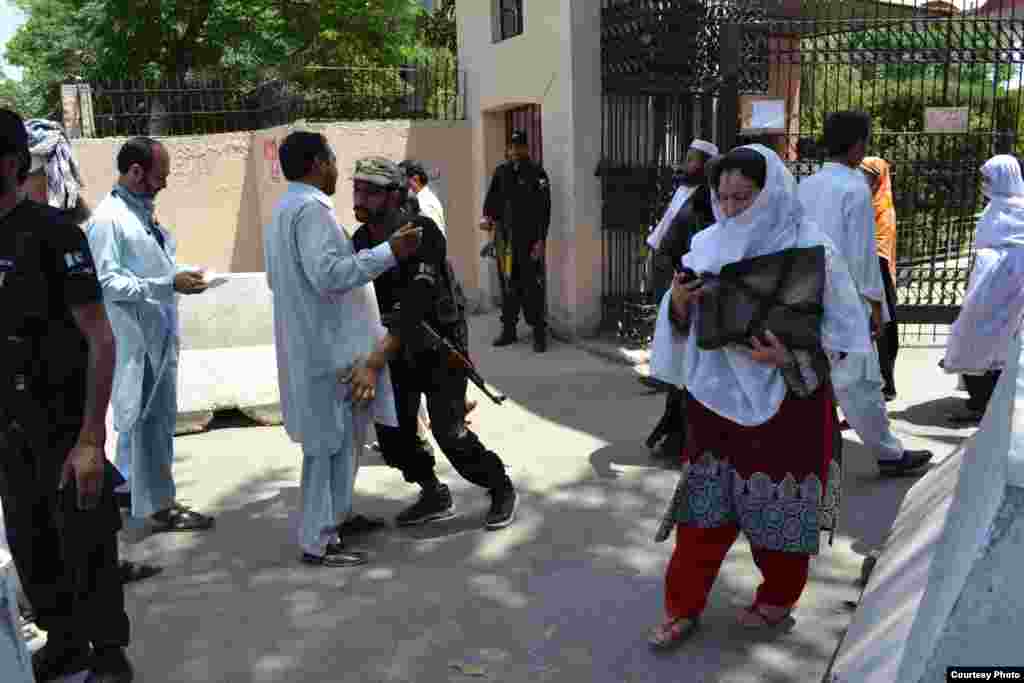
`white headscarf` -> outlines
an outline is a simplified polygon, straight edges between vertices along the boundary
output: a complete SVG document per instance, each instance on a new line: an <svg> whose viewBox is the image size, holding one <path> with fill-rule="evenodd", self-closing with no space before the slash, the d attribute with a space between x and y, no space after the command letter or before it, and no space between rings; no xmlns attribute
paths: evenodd
<svg viewBox="0 0 1024 683"><path fill-rule="evenodd" d="M981 169L982 175L988 182L987 186L983 186L983 190L990 201L980 218L976 230L975 249L1003 246L1024 246L1024 185L1020 165L1014 156L998 155L986 162Z"/></svg>
<svg viewBox="0 0 1024 683"><path fill-rule="evenodd" d="M958 316L952 327L948 340L943 366L947 373L973 373L1002 368L1006 364L1008 352L1016 351L1011 340L1020 328L1024 307L1024 251L1018 247L1024 247L1024 181L1018 161L1013 156L999 155L985 163L980 171L988 182L982 189L990 200L977 225L975 243L976 251L968 288Z"/></svg>
<svg viewBox="0 0 1024 683"><path fill-rule="evenodd" d="M725 218L721 211L716 188L712 188L712 203L718 223L695 236L691 250L683 259L683 265L695 271L718 274L726 264L791 248L825 247L827 271L821 339L826 352L869 353L872 349L866 310L845 264L827 236L806 218L796 194L796 181L775 152L761 145L745 146L762 155L767 163L766 185L750 207L737 217ZM704 350L697 346L695 332L685 338L683 382L691 395L712 411L743 426L755 426L765 423L776 414L786 394L786 387L780 371L775 367L753 361L744 349L730 348Z"/></svg>

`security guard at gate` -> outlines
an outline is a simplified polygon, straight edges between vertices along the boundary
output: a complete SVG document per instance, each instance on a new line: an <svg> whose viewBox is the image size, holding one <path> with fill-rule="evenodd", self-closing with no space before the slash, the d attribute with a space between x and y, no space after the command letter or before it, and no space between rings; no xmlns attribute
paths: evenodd
<svg viewBox="0 0 1024 683"><path fill-rule="evenodd" d="M511 138L507 161L498 166L493 176L484 204L484 217L480 227L487 232L497 229L496 245L499 267L504 273L503 309L502 314L503 332L493 344L498 347L514 344L517 340L517 324L521 307L527 323L534 328L534 350L543 353L547 346L547 326L545 306L545 279L544 258L551 213L550 181L542 166L530 159L526 131L515 131Z"/></svg>
<svg viewBox="0 0 1024 683"><path fill-rule="evenodd" d="M122 481L104 456L105 416L109 402L114 365L114 341L84 233L55 209L23 199L18 189L28 174L30 160L24 123L16 113L0 109L0 397L0 486L11 550L27 596L35 609L39 626L48 632L48 643L32 657L36 682L43 683L89 668L89 683L127 683L134 675L123 650L129 641L129 624L119 570L116 534L122 523L112 490Z"/></svg>
<svg viewBox="0 0 1024 683"><path fill-rule="evenodd" d="M492 500L485 524L488 529L499 529L513 523L518 497L499 456L486 448L465 423L467 375L463 369L451 365L446 351L424 331L423 323L464 354L468 355L468 334L464 299L446 255L446 239L430 217L403 212L408 191L406 174L393 162L379 157L360 160L355 167L353 204L357 219L364 224L354 233L353 242L356 253L383 244L402 226L410 223L423 229L418 253L375 279L374 286L384 324L401 339L402 353L389 363L399 427L375 426L383 457L389 465L401 470L406 481L422 486L420 499L397 516L396 523L402 527L450 518L455 512L449 488L436 478L433 455L417 437L417 417L422 393L426 395L432 432L440 448L459 474L470 482L488 490Z"/></svg>

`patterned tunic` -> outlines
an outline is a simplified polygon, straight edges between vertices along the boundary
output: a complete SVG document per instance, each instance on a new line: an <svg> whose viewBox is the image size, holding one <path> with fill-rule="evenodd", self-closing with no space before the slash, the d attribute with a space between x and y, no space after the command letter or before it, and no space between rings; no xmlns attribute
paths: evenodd
<svg viewBox="0 0 1024 683"><path fill-rule="evenodd" d="M763 425L743 427L712 412L696 400L687 400L688 439L682 455L683 469L673 501L665 515L656 540L665 540L676 523L708 528L737 524L755 548L816 555L821 531L833 532L837 527L841 485L841 442L832 388L827 383L811 389L797 379L787 378L790 391L776 415ZM800 364L804 379L816 376L805 357Z"/></svg>

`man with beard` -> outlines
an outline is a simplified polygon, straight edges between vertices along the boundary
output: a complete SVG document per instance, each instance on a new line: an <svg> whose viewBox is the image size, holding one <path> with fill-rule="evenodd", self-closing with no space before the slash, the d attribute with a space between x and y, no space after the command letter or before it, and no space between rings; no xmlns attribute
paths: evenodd
<svg viewBox="0 0 1024 683"><path fill-rule="evenodd" d="M707 181L706 164L718 154L718 148L713 143L695 139L688 150L682 181L662 219L647 238L647 244L654 252L652 260L652 272L656 305L660 305L663 297L670 287L673 275L681 268L682 257L688 252L694 235L714 223L710 189ZM685 431L683 403L683 391L668 378L643 377L642 381L650 386L662 385L667 388L666 407L663 415L647 440L652 456L669 459L678 458L682 448Z"/></svg>
<svg viewBox="0 0 1024 683"><path fill-rule="evenodd" d="M494 343L497 348L517 343L517 325L521 308L527 324L534 328L534 350L539 353L547 350L547 327L544 296L544 258L551 213L550 182L544 169L530 158L526 131L515 131L511 137L507 161L496 168L484 204L484 217L480 228L491 233L497 226L498 237L496 241L504 250L511 249L511 268L505 273L506 285L503 292L502 333ZM503 268L504 254L498 253L499 268Z"/></svg>
<svg viewBox="0 0 1024 683"><path fill-rule="evenodd" d="M86 228L106 306L117 342L117 370L113 402L114 425L118 432L116 465L128 483L125 505L136 518L148 518L155 532L187 532L209 530L214 524L214 518L194 511L176 501L176 486L172 471L174 460L174 432L177 414L177 386L180 337L176 294L195 295L208 289L202 272L177 267L175 238L155 217L155 199L166 186L170 171L170 156L165 146L152 138L141 137L128 140L118 152L117 165L120 176L112 191L100 202Z"/></svg>
<svg viewBox="0 0 1024 683"><path fill-rule="evenodd" d="M401 226L410 224L423 230L422 243L414 257L381 275L374 282L381 313L389 330L401 340L401 353L390 362L398 420L398 428L377 422L376 429L384 460L401 471L406 481L420 485L422 492L418 501L399 514L395 522L401 527L452 518L454 507L449 489L436 478L433 455L417 439L417 415L422 394L426 394L431 430L441 450L461 476L491 493L491 505L484 525L491 530L505 527L513 522L518 496L499 456L486 448L465 424L467 373L450 359L446 350L433 343L424 330L423 322L468 357L468 331L461 292L447 257L445 238L430 217L402 212L408 190L405 173L388 159L370 158L357 161L354 177L354 204L357 220L363 223L352 238L356 249L372 249L391 237Z"/></svg>
<svg viewBox="0 0 1024 683"><path fill-rule="evenodd" d="M353 567L367 562L365 553L346 548L345 537L373 529L349 519L358 460L371 420L396 424L387 359L397 348L397 340L382 327L372 280L415 252L420 237L416 231L399 231L368 250L357 249L336 221L330 196L335 193L338 175L336 158L323 134L296 130L285 139L279 150L281 168L289 184L263 234L266 272L274 303L274 332L284 424L289 437L302 445L301 505L299 537L303 563L324 567Z"/></svg>

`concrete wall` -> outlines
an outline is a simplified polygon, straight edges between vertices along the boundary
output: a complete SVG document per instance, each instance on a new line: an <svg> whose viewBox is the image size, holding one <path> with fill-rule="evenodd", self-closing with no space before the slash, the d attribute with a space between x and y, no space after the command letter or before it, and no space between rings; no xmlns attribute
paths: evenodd
<svg viewBox="0 0 1024 683"><path fill-rule="evenodd" d="M277 147L292 127L282 127L263 131L194 137L170 137L162 140L170 152L172 167L167 189L158 197L157 217L174 232L179 243L179 262L205 266L218 272L263 272L262 230L286 184L277 162ZM422 161L436 178L431 182L446 208L451 259L468 295L475 303L481 299L478 217L478 200L473 197L470 128L465 122L374 122L298 125L324 132L336 152L341 173L335 203L339 222L349 230L355 228L351 202L351 175L356 158L378 154L400 160L411 157ZM84 175L86 199L95 206L116 180L116 156L123 139L76 139L73 144Z"/></svg>
<svg viewBox="0 0 1024 683"><path fill-rule="evenodd" d="M506 135L503 113L510 108L530 104L541 105L545 165L552 185L552 220L547 252L549 317L554 328L565 333L586 335L595 331L600 321L602 274L599 183L594 174L600 155L601 106L600 93L600 4L591 0L536 0L524 3L524 34L496 43L492 42L492 2L459 3L457 10L460 64L467 73L467 117L472 130L472 197L479 217L486 188L495 166L503 160ZM486 239L481 233L478 245Z"/></svg>

